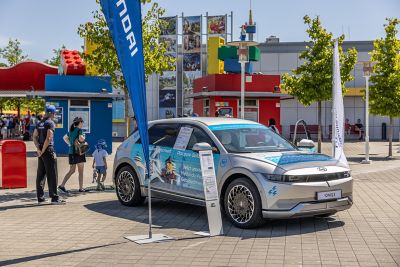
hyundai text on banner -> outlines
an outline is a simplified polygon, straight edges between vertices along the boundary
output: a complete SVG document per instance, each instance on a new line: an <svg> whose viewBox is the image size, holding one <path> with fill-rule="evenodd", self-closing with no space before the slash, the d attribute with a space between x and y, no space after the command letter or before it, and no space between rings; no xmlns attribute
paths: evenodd
<svg viewBox="0 0 400 267"><path fill-rule="evenodd" d="M140 135L143 151L145 157L147 170L149 170L149 152L148 129L145 81L144 62L142 35L141 6L140 0L99 0L110 31L125 80L133 107Z"/></svg>

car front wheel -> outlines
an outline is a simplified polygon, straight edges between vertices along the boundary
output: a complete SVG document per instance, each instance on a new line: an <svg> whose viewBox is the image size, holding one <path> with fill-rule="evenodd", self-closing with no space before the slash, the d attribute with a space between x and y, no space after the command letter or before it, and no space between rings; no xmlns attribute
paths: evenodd
<svg viewBox="0 0 400 267"><path fill-rule="evenodd" d="M245 178L239 178L230 183L227 188L225 192L224 201L224 206L226 215L231 222L235 225L240 228L253 228L259 226L263 222L261 206L261 200L258 191L256 187L252 182Z"/></svg>
<svg viewBox="0 0 400 267"><path fill-rule="evenodd" d="M128 206L136 206L142 204L145 198L141 196L140 188L140 184L136 174L130 166L123 166L118 172L115 180L116 184L116 193L119 200L123 205Z"/></svg>

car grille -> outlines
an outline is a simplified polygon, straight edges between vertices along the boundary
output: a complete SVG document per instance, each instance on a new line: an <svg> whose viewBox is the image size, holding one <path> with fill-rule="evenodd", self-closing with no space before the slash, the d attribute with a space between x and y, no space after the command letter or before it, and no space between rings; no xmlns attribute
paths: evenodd
<svg viewBox="0 0 400 267"><path fill-rule="evenodd" d="M321 182L335 180L351 177L350 176L347 172L341 172L339 173L333 173L321 174L307 175L293 176L291 175L285 179L285 180L293 182Z"/></svg>

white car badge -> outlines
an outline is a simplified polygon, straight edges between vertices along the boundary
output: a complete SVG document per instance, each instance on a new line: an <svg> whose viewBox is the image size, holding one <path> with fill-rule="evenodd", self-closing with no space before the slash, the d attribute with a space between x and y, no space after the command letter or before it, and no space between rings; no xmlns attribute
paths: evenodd
<svg viewBox="0 0 400 267"><path fill-rule="evenodd" d="M319 172L320 170L322 172L323 171L327 171L327 168L323 167L319 167L317 168Z"/></svg>

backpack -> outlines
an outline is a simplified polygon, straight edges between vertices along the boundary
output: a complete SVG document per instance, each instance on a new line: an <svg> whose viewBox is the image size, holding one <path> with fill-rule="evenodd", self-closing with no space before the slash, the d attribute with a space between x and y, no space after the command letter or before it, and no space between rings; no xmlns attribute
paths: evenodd
<svg viewBox="0 0 400 267"><path fill-rule="evenodd" d="M74 148L75 154L82 155L86 154L87 153L89 149L89 145L86 141L82 142L79 141L79 138L76 138L74 142Z"/></svg>

